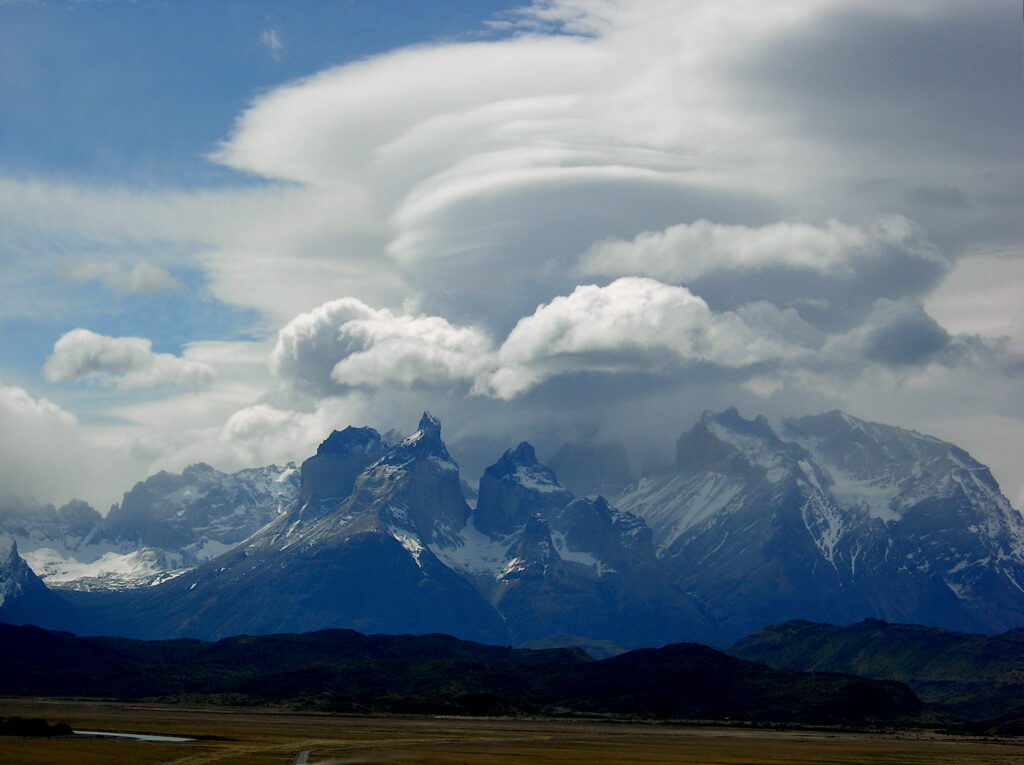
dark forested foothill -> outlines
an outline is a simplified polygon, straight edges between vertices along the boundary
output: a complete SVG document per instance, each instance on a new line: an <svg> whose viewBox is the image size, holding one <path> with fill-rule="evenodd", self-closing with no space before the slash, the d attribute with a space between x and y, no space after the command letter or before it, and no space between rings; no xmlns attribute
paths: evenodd
<svg viewBox="0 0 1024 765"><path fill-rule="evenodd" d="M958 632L920 625L892 624L876 619L869 619L846 627L802 621L792 621L763 629L737 642L729 651L735 656L785 670L839 672L906 683L921 698L936 708L950 713L962 719L1011 724L1024 718L1024 630L1018 629L993 636Z"/></svg>
<svg viewBox="0 0 1024 765"><path fill-rule="evenodd" d="M440 635L410 636L363 635L349 630L330 630L316 633L234 637L211 643L196 640L140 641L116 638L87 638L25 626L0 625L0 648L10 668L0 678L0 694L89 696L129 700L198 701L233 704L271 704L339 712L486 715L578 715L638 719L716 719L823 724L919 724L939 719L904 685L838 674L789 672L738 659L699 644L679 644L631 652L597 662L578 649L527 650L483 645Z"/></svg>

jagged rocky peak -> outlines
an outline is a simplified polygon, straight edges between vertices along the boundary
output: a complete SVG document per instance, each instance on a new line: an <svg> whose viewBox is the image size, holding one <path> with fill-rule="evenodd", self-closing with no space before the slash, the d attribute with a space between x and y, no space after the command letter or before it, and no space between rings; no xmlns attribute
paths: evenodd
<svg viewBox="0 0 1024 765"><path fill-rule="evenodd" d="M538 461L533 445L522 441L515 449L507 450L495 464L485 470L485 474L499 479L507 483L516 484L526 489L541 492L564 492L554 471Z"/></svg>
<svg viewBox="0 0 1024 765"><path fill-rule="evenodd" d="M448 451L441 437L441 421L428 412L423 412L416 431L389 448L382 459L383 464L396 467L417 463L430 464L433 468L451 472L457 477L458 467Z"/></svg>
<svg viewBox="0 0 1024 765"><path fill-rule="evenodd" d="M114 505L92 540L94 544L109 543L125 553L147 547L167 555L175 567L190 566L222 552L226 546L235 545L274 518L283 507L293 503L298 489L297 474L294 465L253 468L229 474L202 463L187 466L180 474L161 472L137 484L125 494L120 505Z"/></svg>
<svg viewBox="0 0 1024 765"><path fill-rule="evenodd" d="M961 448L937 438L901 428L865 421L839 411L832 411L825 414L788 419L783 424L785 436L806 448L829 473L834 482L833 492L841 505L859 504L872 515L890 521L900 519L907 510L928 497L959 497L960 514L970 506L1002 509L1005 501L990 471Z"/></svg>
<svg viewBox="0 0 1024 765"><path fill-rule="evenodd" d="M552 513L555 546L563 558L585 560L589 557L593 559L599 570L621 570L641 562L653 562L654 554L651 531L641 518L632 513L614 508L601 495L594 498L581 498L573 500L563 508Z"/></svg>
<svg viewBox="0 0 1024 765"><path fill-rule="evenodd" d="M208 464L200 462L192 464L184 468L182 472L182 477L191 482L200 483L215 480L224 474L214 468Z"/></svg>
<svg viewBox="0 0 1024 765"><path fill-rule="evenodd" d="M441 431L441 423L439 419L427 411L424 411L418 425L418 432L427 435L431 435L436 436L439 440Z"/></svg>
<svg viewBox="0 0 1024 765"><path fill-rule="evenodd" d="M481 531L492 536L506 535L523 526L531 516L549 507L566 505L572 499L572 495L560 486L554 472L538 461L533 447L528 442L522 442L514 449L507 450L497 462L485 469L481 480L475 516L476 527Z"/></svg>
<svg viewBox="0 0 1024 765"><path fill-rule="evenodd" d="M534 513L527 518L522 533L511 553L513 557L503 573L503 579L512 579L533 567L542 569L546 566L559 561L560 557L554 547L549 521L540 513Z"/></svg>
<svg viewBox="0 0 1024 765"><path fill-rule="evenodd" d="M84 537L96 527L102 520L102 516L89 504L81 500L73 499L57 510L58 517L67 527L71 533Z"/></svg>
<svg viewBox="0 0 1024 765"><path fill-rule="evenodd" d="M596 495L615 496L633 481L627 452L621 444L587 441L565 443L548 462L559 478L560 484L577 496L592 496Z"/></svg>
<svg viewBox="0 0 1024 765"><path fill-rule="evenodd" d="M0 491L0 535L7 534L23 540L22 551L34 549L56 540L72 543L71 536L78 542L93 533L102 521L102 516L88 504L80 500L72 500L57 510L52 504L42 504L32 499Z"/></svg>
<svg viewBox="0 0 1024 765"><path fill-rule="evenodd" d="M344 456L358 452L368 453L380 451L383 443L382 438L375 429L368 427L357 427L349 426L340 431L334 430L319 446L315 455L320 456L333 457Z"/></svg>
<svg viewBox="0 0 1024 765"><path fill-rule="evenodd" d="M351 494L356 479L363 470L386 453L387 448L378 432L370 427L348 427L341 431L334 430L327 439L320 444L315 455L304 461L301 467L300 490L300 502L305 503L314 498L322 501L343 500Z"/></svg>
<svg viewBox="0 0 1024 765"><path fill-rule="evenodd" d="M15 540L6 536L0 536L0 568L7 568L13 557L17 555L17 546Z"/></svg>
<svg viewBox="0 0 1024 765"><path fill-rule="evenodd" d="M449 453L441 437L441 421L428 412L423 412L417 430L390 448L381 460L382 465L406 468L419 476L425 470L441 474L443 484L453 483L458 490L458 495L462 497L462 490L458 488L459 480L458 466Z"/></svg>
<svg viewBox="0 0 1024 765"><path fill-rule="evenodd" d="M441 422L425 411L415 432L387 450L381 458L369 466L357 479L351 500L345 504L345 513L358 508L379 508L384 512L387 522L401 529L401 534L414 533L424 544L454 544L454 536L464 526L470 512L461 488L458 468L441 439Z"/></svg>
<svg viewBox="0 0 1024 765"><path fill-rule="evenodd" d="M433 456L437 458L454 464L441 437L441 421L426 410L422 415L416 431L398 443L393 451L415 457Z"/></svg>
<svg viewBox="0 0 1024 765"><path fill-rule="evenodd" d="M14 539L0 534L0 608L6 602L15 598L21 593L22 588L21 581L23 574L21 567L25 565L18 553L17 545Z"/></svg>
<svg viewBox="0 0 1024 765"><path fill-rule="evenodd" d="M12 538L0 534L0 607L7 605L9 610L12 602L36 590L46 589L19 554L16 541Z"/></svg>

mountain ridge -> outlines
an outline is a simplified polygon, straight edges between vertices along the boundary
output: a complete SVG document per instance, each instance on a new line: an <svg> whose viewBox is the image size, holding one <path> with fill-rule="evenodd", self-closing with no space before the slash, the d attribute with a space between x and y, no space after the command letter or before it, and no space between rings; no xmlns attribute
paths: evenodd
<svg viewBox="0 0 1024 765"><path fill-rule="evenodd" d="M797 618L846 624L868 617L993 633L1024 624L1024 518L1001 495L987 470L954 445L907 430L866 422L837 411L784 421L780 435L763 416L748 421L734 408L705 414L677 440L674 465L630 484L618 498L573 495L526 441L507 451L483 472L474 505L467 503L464 481L441 436L441 422L426 412L411 436L385 439L370 427L335 430L299 468L260 469L227 476L200 464L178 476L159 474L125 495L150 499L124 504L165 534L175 534L197 517L204 535L214 521L235 534L246 523L271 519L229 550L155 586L73 597L80 618L66 625L93 634L113 630L137 637L223 637L230 634L348 627L393 632L441 632L500 643L523 643L565 634L630 648L692 640L724 645L765 625ZM203 494L219 501L211 510L187 504L205 476L215 488ZM254 498L260 510L246 516L244 495ZM87 517L83 508L70 508L67 517Z"/></svg>

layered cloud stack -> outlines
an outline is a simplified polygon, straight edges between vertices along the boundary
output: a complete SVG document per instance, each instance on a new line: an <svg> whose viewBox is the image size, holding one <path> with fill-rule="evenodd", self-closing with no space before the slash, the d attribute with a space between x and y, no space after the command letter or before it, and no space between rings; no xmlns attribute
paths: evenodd
<svg viewBox="0 0 1024 765"><path fill-rule="evenodd" d="M0 180L0 226L6 279L0 281L0 336L6 339L0 393L0 485L59 504L75 496L106 507L129 485L153 473L203 462L228 470L301 460L338 421L402 429L427 406L453 424L448 444L475 476L506 447L526 438L543 452L595 432L638 453L646 442L668 443L703 408L737 404L776 417L837 407L953 438L989 464L1012 499L1023 498L1017 455L1024 447L1021 214L1019 18L1002 0L785 0L785 12L767 13L757 0L537 0L490 15L494 4L450 3L395 25L380 3L283 10L271 30L254 6L236 15L211 9L238 45L204 46L192 14L172 3L159 30L128 11L90 5L86 12L139 45L107 46L92 24L66 26L56 5L4 3L0 37L29 50L7 84L12 143ZM163 49L172 80L218 72L218 88L180 89L154 77L150 55ZM127 71L140 77L96 83L96 76ZM272 56L273 69L254 68L250 56Z"/></svg>

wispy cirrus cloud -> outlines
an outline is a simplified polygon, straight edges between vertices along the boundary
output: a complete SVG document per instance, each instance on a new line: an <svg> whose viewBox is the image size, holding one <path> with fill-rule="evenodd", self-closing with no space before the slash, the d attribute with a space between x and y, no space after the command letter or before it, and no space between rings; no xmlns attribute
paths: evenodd
<svg viewBox="0 0 1024 765"><path fill-rule="evenodd" d="M162 267L143 261L131 265L124 263L96 261L68 263L62 270L63 275L71 281L82 284L97 282L113 292L121 294L143 294L181 288L181 283Z"/></svg>
<svg viewBox="0 0 1024 765"><path fill-rule="evenodd" d="M260 35L260 42L269 52L275 60L279 60L283 54L285 47L280 34L278 30L274 28L269 28L262 31Z"/></svg>

